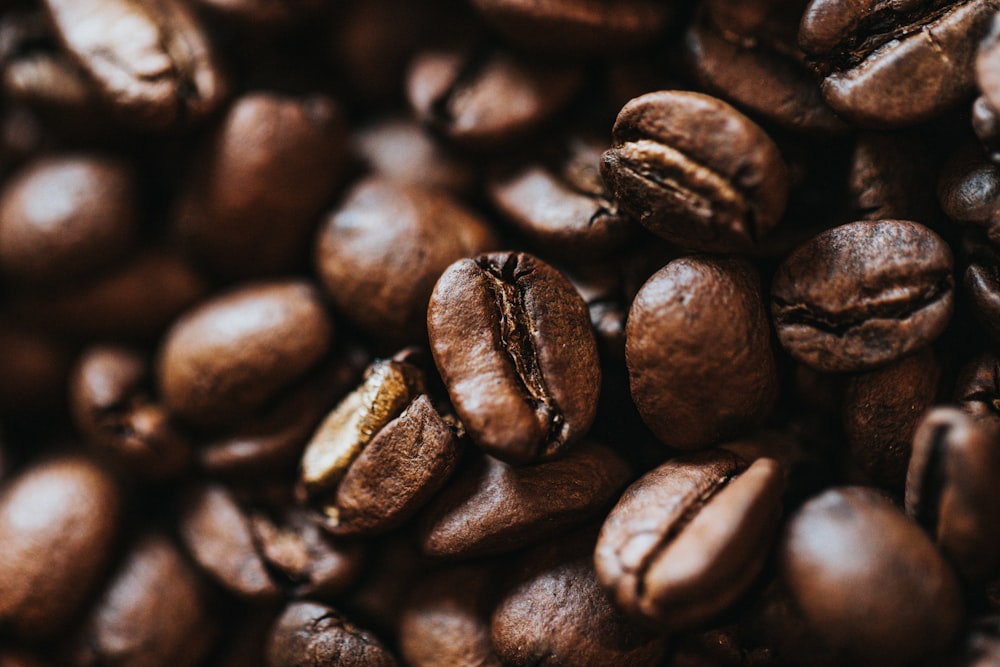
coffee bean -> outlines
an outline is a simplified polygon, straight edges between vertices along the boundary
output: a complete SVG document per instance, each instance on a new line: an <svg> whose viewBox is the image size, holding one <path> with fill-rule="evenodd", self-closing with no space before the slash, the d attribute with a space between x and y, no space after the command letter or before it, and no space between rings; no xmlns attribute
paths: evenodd
<svg viewBox="0 0 1000 667"><path fill-rule="evenodd" d="M129 166L120 160L98 155L64 155L44 158L31 162L8 181L0 195L0 271L12 278L37 282L58 282L81 277L113 264L128 248L136 234L138 221L136 186Z"/></svg>
<svg viewBox="0 0 1000 667"><path fill-rule="evenodd" d="M595 416L601 376L595 341L585 304L564 276L544 262L528 254L510 252L489 254L456 262L448 268L436 283L427 313L428 331L435 361L456 411L474 442L487 453L517 465L546 460L563 453L587 432Z"/></svg>
<svg viewBox="0 0 1000 667"><path fill-rule="evenodd" d="M926 654L943 651L957 635L963 617L960 591L954 573L919 527L876 491L859 487L832 488L806 503L791 518L783 536L780 551L780 574L805 620L822 643L819 649L841 664L872 665L904 665Z"/></svg>
<svg viewBox="0 0 1000 667"><path fill-rule="evenodd" d="M178 320L167 334L159 353L158 380L161 395L172 412L190 422L204 426L224 425L260 407L314 366L328 350L333 333L333 327L315 288L305 282L285 281L244 285L198 306Z"/></svg>
<svg viewBox="0 0 1000 667"><path fill-rule="evenodd" d="M622 608L634 615L643 617L666 629L675 630L697 626L729 607L743 594L761 572L778 526L784 482L781 466L773 459L759 459L750 466L734 454L718 450L672 460L658 467L628 488L606 519L597 543L595 561L599 580Z"/></svg>
<svg viewBox="0 0 1000 667"><path fill-rule="evenodd" d="M853 152L848 186L851 214L857 219L879 220L890 219L903 219L926 223L934 221L933 179L930 161L919 145L906 135L891 135L883 133L866 132L859 136Z"/></svg>
<svg viewBox="0 0 1000 667"><path fill-rule="evenodd" d="M385 647L371 634L355 626L332 608L309 602L296 602L289 605L278 619L270 632L267 648L267 663L269 667L322 667L328 665L341 665L345 667L395 667L396 661Z"/></svg>
<svg viewBox="0 0 1000 667"><path fill-rule="evenodd" d="M994 110L1000 107L1000 20L995 12L989 24L989 28L979 45L978 51L975 58L975 73L978 86L983 95L984 104Z"/></svg>
<svg viewBox="0 0 1000 667"><path fill-rule="evenodd" d="M436 280L449 265L458 260L495 248L498 242L492 231L481 218L444 194L421 188L398 186L376 177L356 183L339 207L327 217L319 232L314 260L325 288L336 306L364 330L393 345L425 341L427 305Z"/></svg>
<svg viewBox="0 0 1000 667"><path fill-rule="evenodd" d="M46 0L45 5L61 41L76 61L94 81L102 97L118 117L136 126L153 129L164 129L199 120L214 111L225 97L228 85L220 70L214 50L201 24L185 3L174 0Z"/></svg>
<svg viewBox="0 0 1000 667"><path fill-rule="evenodd" d="M634 98L621 109L613 129L613 147L604 154L600 171L619 205L648 229L674 243L697 250L728 251L746 250L775 227L784 212L789 186L787 169L777 148L764 131L725 102L703 94L680 91L661 91Z"/></svg>
<svg viewBox="0 0 1000 667"><path fill-rule="evenodd" d="M752 266L739 260L692 257L675 260L652 276L638 293L630 310L626 332L626 353L632 397L645 422L659 439L669 446L685 449L703 448L736 435L762 421L772 405L777 388L777 377L766 318L760 295L759 280ZM728 304L725 310L719 311L719 303Z"/></svg>
<svg viewBox="0 0 1000 667"><path fill-rule="evenodd" d="M37 463L10 480L0 494L0 544L4 545L4 557L0 562L0 626L22 638L35 639L58 635L80 610L114 558L114 541L118 533L124 499L115 481L105 471L86 459L64 456Z"/></svg>
<svg viewBox="0 0 1000 667"><path fill-rule="evenodd" d="M772 313L781 345L797 360L825 372L860 371L886 364L930 343L940 335L951 317L953 296L952 255L947 245L932 231L914 222L886 220L853 222L824 232L796 249L777 270L772 287Z"/></svg>
<svg viewBox="0 0 1000 667"><path fill-rule="evenodd" d="M455 479L429 504L420 522L420 546L424 553L433 556L457 559L504 553L535 542L557 530L579 524L603 509L627 481L630 472L626 463L609 447L585 440L561 459L530 466L514 467L485 455L457 474Z"/></svg>
<svg viewBox="0 0 1000 667"><path fill-rule="evenodd" d="M992 528L1000 516L1000 495L994 482L1000 469L1000 452L996 449L1000 438L1000 420L993 415L977 418L956 409L941 407L928 412L921 422L913 439L913 450L906 481L906 513L925 528L960 573L969 580L982 581L996 573L1000 562L1000 542Z"/></svg>
<svg viewBox="0 0 1000 667"><path fill-rule="evenodd" d="M895 127L914 124L940 115L969 95L974 85L972 65L978 42L986 32L990 18L1000 6L993 0L946 2L939 0L920 0L899 4L855 3L844 0L811 0L800 25L799 44L813 59L817 70L823 78L822 91L829 105L845 119L864 127Z"/></svg>
<svg viewBox="0 0 1000 667"><path fill-rule="evenodd" d="M1000 418L1000 361L994 353L983 353L970 360L960 371L955 383L954 398L965 412L977 418L990 419L995 416Z"/></svg>

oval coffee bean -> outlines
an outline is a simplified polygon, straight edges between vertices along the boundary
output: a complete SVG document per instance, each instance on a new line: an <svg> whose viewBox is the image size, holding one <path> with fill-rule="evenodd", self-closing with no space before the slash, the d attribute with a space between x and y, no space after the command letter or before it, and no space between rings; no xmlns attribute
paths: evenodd
<svg viewBox="0 0 1000 667"><path fill-rule="evenodd" d="M4 555L0 562L0 627L12 630L16 636L34 640L59 633L81 608L114 557L113 548L123 508L121 493L113 479L102 469L82 458L62 457L39 463L9 480L0 495L0 541Z"/></svg>
<svg viewBox="0 0 1000 667"><path fill-rule="evenodd" d="M508 252L487 254L453 263L436 283L427 313L430 342L434 360L457 413L474 442L487 453L516 465L546 460L562 453L588 431L595 417L601 377L595 338L585 303L566 278L555 269L527 253Z"/></svg>
<svg viewBox="0 0 1000 667"><path fill-rule="evenodd" d="M596 572L601 583L625 611L672 630L696 627L729 607L742 596L758 576L771 549L780 517L784 478L778 462L762 457L749 466L736 455L718 449L671 460L647 474L627 489L604 522L595 552Z"/></svg>
<svg viewBox="0 0 1000 667"><path fill-rule="evenodd" d="M822 644L823 652L839 664L865 665L887 667L909 664L922 656L944 650L957 635L963 617L961 593L954 573L921 529L876 490L859 487L832 488L802 505L787 525L780 549L780 574L802 617Z"/></svg>
<svg viewBox="0 0 1000 667"><path fill-rule="evenodd" d="M672 447L684 449L703 448L739 434L760 422L769 411L777 391L777 376L766 315L761 301L759 280L752 266L740 260L689 257L672 261L644 283L631 306L626 329L626 354L632 398L644 421L661 441Z"/></svg>
<svg viewBox="0 0 1000 667"><path fill-rule="evenodd" d="M918 123L942 114L971 93L974 87L973 61L978 43L986 33L990 18L1000 7L998 0L967 0L952 2L937 0L911 0L907 2L882 2L878 0L811 0L800 23L799 45L811 56L823 80L821 87L826 100L837 113L856 125L875 127L893 127Z"/></svg>
<svg viewBox="0 0 1000 667"><path fill-rule="evenodd" d="M976 356L960 369L955 385L954 399L965 412L977 418L1000 418L1000 357L993 353L988 352Z"/></svg>
<svg viewBox="0 0 1000 667"><path fill-rule="evenodd" d="M217 296L183 315L167 333L159 353L158 374L160 392L171 412L196 425L219 426L250 413L310 370L327 353L333 334L333 326L316 289L306 282L285 281L249 284Z"/></svg>
<svg viewBox="0 0 1000 667"><path fill-rule="evenodd" d="M608 505L617 491L629 480L630 471L626 462L607 446L585 440L565 456L552 461L530 466L513 467L486 455L459 474L427 507L420 524L420 546L424 553L431 556L464 559L507 552L537 541L557 530L578 524Z"/></svg>
<svg viewBox="0 0 1000 667"><path fill-rule="evenodd" d="M1000 537L993 528L1000 519L1000 491L995 482L1000 474L1000 421L994 416L975 418L957 409L940 407L928 412L918 427L913 439L913 450L906 481L906 513L924 527L961 574L971 581L984 581L996 572L1000 563Z"/></svg>
<svg viewBox="0 0 1000 667"><path fill-rule="evenodd" d="M166 129L201 119L217 108L225 96L227 86L205 29L185 2L178 0L46 0L45 5L61 41L76 61L94 81L100 94L122 120L142 128Z"/></svg>
<svg viewBox="0 0 1000 667"><path fill-rule="evenodd" d="M138 207L136 185L129 166L117 159L95 155L61 155L34 160L8 180L0 197L0 271L12 278L37 282L54 282L82 276L112 264L128 248L136 234L138 222Z"/></svg>
<svg viewBox="0 0 1000 667"><path fill-rule="evenodd" d="M613 128L613 147L604 154L600 172L619 205L651 231L676 244L698 250L721 251L747 250L776 226L784 213L789 187L789 173L776 145L762 129L725 102L703 94L683 91L660 91L632 99L621 109Z"/></svg>
<svg viewBox="0 0 1000 667"><path fill-rule="evenodd" d="M920 224L902 220L859 221L824 231L795 250L779 268L773 280L771 310L781 345L797 360L822 372L865 371L893 361L932 342L941 334L951 317L953 302L952 252L937 234Z"/></svg>
<svg viewBox="0 0 1000 667"><path fill-rule="evenodd" d="M335 665L343 667L395 667L397 663L390 653L372 634L353 625L334 609L311 602L292 602L284 611L271 629L267 643L266 656L268 667L325 667Z"/></svg>

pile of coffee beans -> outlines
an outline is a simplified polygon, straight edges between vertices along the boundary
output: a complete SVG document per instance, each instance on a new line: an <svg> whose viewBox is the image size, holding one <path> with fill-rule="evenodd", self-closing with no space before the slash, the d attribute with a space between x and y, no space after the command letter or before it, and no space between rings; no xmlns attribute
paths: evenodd
<svg viewBox="0 0 1000 667"><path fill-rule="evenodd" d="M1000 0L3 0L0 4L0 667L558 667L1000 667Z"/></svg>

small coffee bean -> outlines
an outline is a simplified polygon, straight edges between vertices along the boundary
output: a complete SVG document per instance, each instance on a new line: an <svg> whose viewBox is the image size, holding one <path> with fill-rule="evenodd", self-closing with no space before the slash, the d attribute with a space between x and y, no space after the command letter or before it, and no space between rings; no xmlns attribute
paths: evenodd
<svg viewBox="0 0 1000 667"><path fill-rule="evenodd" d="M775 144L762 129L725 102L703 94L680 91L658 91L633 99L622 108L613 127L613 147L604 154L600 172L619 205L648 229L674 243L697 250L724 251L746 250L773 229L784 213L789 185L788 170Z"/></svg>
<svg viewBox="0 0 1000 667"><path fill-rule="evenodd" d="M81 277L113 264L131 244L137 230L138 207L135 182L129 166L120 160L104 156L80 154L48 157L32 161L10 179L0 194L0 271L12 278L37 282L58 282Z"/></svg>
<svg viewBox="0 0 1000 667"><path fill-rule="evenodd" d="M427 305L436 280L452 262L496 248L499 243L492 231L480 217L444 194L421 188L396 185L382 179L370 178L358 183L349 191L341 205L326 218L318 234L314 261L322 283L334 304L350 319L369 333L393 345L425 341Z"/></svg>
<svg viewBox="0 0 1000 667"><path fill-rule="evenodd" d="M395 667L397 663L388 650L371 634L353 625L334 609L311 602L295 602L287 606L270 631L266 650L268 667L324 667L330 665L339 665L345 667Z"/></svg>
<svg viewBox="0 0 1000 667"><path fill-rule="evenodd" d="M260 407L311 369L327 353L333 333L333 326L316 289L307 283L298 280L244 285L203 303L180 318L167 333L159 353L158 382L163 400L174 414L197 425L220 426L246 415Z"/></svg>
<svg viewBox="0 0 1000 667"><path fill-rule="evenodd" d="M932 342L941 334L951 317L953 301L952 253L936 233L917 223L893 220L853 222L824 232L797 248L780 266L773 280L771 308L780 343L797 360L825 372L859 371L874 368L900 358Z"/></svg>
<svg viewBox="0 0 1000 667"><path fill-rule="evenodd" d="M1000 563L1000 540L993 529L1000 517L1000 493L994 481L1000 473L1000 420L995 417L977 418L952 408L939 407L927 413L914 435L913 450L906 482L906 513L926 529L960 574L972 581L984 581L996 572Z"/></svg>
<svg viewBox="0 0 1000 667"><path fill-rule="evenodd" d="M559 111L579 88L583 80L582 73L579 69L565 65L527 62L506 53L476 54L453 51L433 51L416 55L410 66L406 86L407 97L419 120L457 144L472 149L487 150L496 149L533 131Z"/></svg>
<svg viewBox="0 0 1000 667"><path fill-rule="evenodd" d="M88 460L77 457L60 457L37 463L11 479L0 493L0 540L4 555L0 562L0 626L23 638L34 639L58 635L81 609L114 557L114 545L123 508L121 491L109 474Z"/></svg>
<svg viewBox="0 0 1000 667"><path fill-rule="evenodd" d="M783 536L779 559L781 576L801 614L822 645L821 650L840 664L892 666L908 664L923 656L944 650L956 637L963 618L961 594L955 574L919 527L877 491L860 487L839 487L830 489L807 502L791 517Z"/></svg>
<svg viewBox="0 0 1000 667"><path fill-rule="evenodd" d="M973 225L984 229L992 240L1000 240L1000 229L994 229L994 210L997 202L1000 198L1000 168L988 161L982 153L981 147L971 144L966 144L949 158L941 171L937 187L938 199L942 209L951 220L964 225Z"/></svg>
<svg viewBox="0 0 1000 667"><path fill-rule="evenodd" d="M175 0L46 0L45 5L60 39L70 54L95 82L102 97L120 119L141 128L166 129L201 119L217 108L225 96L227 87L212 46L201 24L186 3Z"/></svg>
<svg viewBox="0 0 1000 667"><path fill-rule="evenodd" d="M866 132L859 136L852 155L848 186L851 213L858 219L880 220L889 219L903 219L926 223L934 219L933 177L930 162L922 147L908 136Z"/></svg>
<svg viewBox="0 0 1000 667"><path fill-rule="evenodd" d="M975 357L960 369L955 385L954 398L965 412L974 417L986 419L1000 418L1000 359L993 353L983 353Z"/></svg>
<svg viewBox="0 0 1000 667"><path fill-rule="evenodd" d="M567 666L629 665L635 667L651 667L660 663L665 649L665 639L632 623L611 602L601 589L594 571L593 560L594 531L588 527L569 537L539 546L524 553L515 563L503 596L493 612L491 626L493 647L504 665L523 667L542 664Z"/></svg>
<svg viewBox="0 0 1000 667"><path fill-rule="evenodd" d="M210 271L228 277L244 278L286 272L303 255L316 219L339 183L348 151L344 116L336 102L325 95L294 96L265 92L250 92L235 101L217 129L201 146L198 159L178 196L172 220L176 233L186 246Z"/></svg>
<svg viewBox="0 0 1000 667"><path fill-rule="evenodd" d="M624 460L608 447L591 441L585 441L561 458L531 466L514 467L488 456L483 457L458 474L426 508L420 523L420 547L426 555L457 559L504 553L534 543L558 530L579 524L604 508L628 480L631 472Z"/></svg>
<svg viewBox="0 0 1000 667"><path fill-rule="evenodd" d="M473 441L487 453L514 464L538 463L563 453L585 434L595 417L601 374L595 341L586 305L565 277L546 263L526 253L505 252L483 255L453 263L436 282L426 317L433 357L456 411Z"/></svg>
<svg viewBox="0 0 1000 667"><path fill-rule="evenodd" d="M91 667L113 664L141 665L145 667L192 667L203 664L218 632L217 619L212 615L208 589L179 551L165 536L149 532L138 538L109 584L87 617L77 635L76 647L72 654L72 664Z"/></svg>
<svg viewBox="0 0 1000 667"><path fill-rule="evenodd" d="M759 423L769 412L777 390L777 376L766 315L761 299L758 275L748 263L739 260L689 256L669 263L646 282L631 305L626 332L626 354L631 394L643 420L664 444L683 449L700 449L735 436ZM720 311L719 303L728 304Z"/></svg>
<svg viewBox="0 0 1000 667"><path fill-rule="evenodd" d="M973 63L978 42L986 32L991 17L1000 6L995 0L971 0L956 2L936 0L917 0L901 3L881 3L874 0L811 0L800 25L799 44L812 58L823 81L821 86L825 99L838 114L855 124L868 127L896 127L921 122L942 114L966 97L974 88Z"/></svg>
<svg viewBox="0 0 1000 667"><path fill-rule="evenodd" d="M628 488L604 522L594 555L598 579L624 610L672 631L697 626L731 606L747 590L762 570L778 527L784 481L781 466L773 459L761 458L748 467L740 457L718 449L669 461L650 472Z"/></svg>

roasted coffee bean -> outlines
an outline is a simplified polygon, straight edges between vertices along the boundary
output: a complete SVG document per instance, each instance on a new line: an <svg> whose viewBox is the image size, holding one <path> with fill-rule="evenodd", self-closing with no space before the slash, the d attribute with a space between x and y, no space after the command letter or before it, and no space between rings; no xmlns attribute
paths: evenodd
<svg viewBox="0 0 1000 667"><path fill-rule="evenodd" d="M426 555L456 559L504 553L538 541L556 530L579 524L606 507L628 480L630 473L628 465L609 447L586 440L560 459L531 466L514 467L485 455L457 474L455 479L429 504L420 522L420 547Z"/></svg>
<svg viewBox="0 0 1000 667"><path fill-rule="evenodd" d="M595 561L598 579L623 609L668 630L695 627L731 606L755 580L769 555L780 517L784 477L778 462L762 457L749 466L738 456L719 449L672 460L658 467L628 488L606 519L597 543Z"/></svg>
<svg viewBox="0 0 1000 667"><path fill-rule="evenodd" d="M341 665L345 667L394 667L397 663L388 650L371 634L355 626L332 608L309 602L294 602L286 608L271 630L266 651L268 667L323 667L329 665Z"/></svg>
<svg viewBox="0 0 1000 667"><path fill-rule="evenodd" d="M938 116L968 96L974 88L973 61L978 43L986 32L991 17L1000 7L996 0L968 0L956 2L941 0L916 0L904 3L854 2L847 0L811 0L800 25L799 44L812 58L818 72L823 77L822 88L825 99L836 112L853 123L868 127L895 127L915 124Z"/></svg>
<svg viewBox="0 0 1000 667"><path fill-rule="evenodd" d="M952 251L934 232L915 222L892 220L855 222L823 232L795 250L780 266L773 280L771 308L780 343L797 360L825 372L859 371L874 368L900 358L932 342L941 334L951 317L953 301Z"/></svg>
<svg viewBox="0 0 1000 667"><path fill-rule="evenodd" d="M434 359L457 413L474 442L486 452L510 463L521 464L546 460L563 453L585 434L594 420L600 386L601 370L586 306L566 278L543 261L525 253L506 252L489 254L456 262L449 267L436 283L427 313L428 331Z"/></svg>
<svg viewBox="0 0 1000 667"><path fill-rule="evenodd" d="M1000 163L1000 114L988 102L984 96L980 96L974 101L972 109L972 127L974 132L979 139L989 150L989 158L995 163Z"/></svg>
<svg viewBox="0 0 1000 667"><path fill-rule="evenodd" d="M995 229L994 211L1000 198L1000 169L985 158L979 146L969 144L964 146L950 157L942 169L937 186L938 199L942 209L951 220L966 225L973 225L986 231L991 241L1000 240L1000 229Z"/></svg>
<svg viewBox="0 0 1000 667"><path fill-rule="evenodd" d="M807 502L792 516L784 534L779 554L781 576L801 615L821 643L820 650L839 664L890 666L908 664L925 655L943 651L954 640L962 622L962 603L956 576L919 527L877 491L860 487L839 487L828 490Z"/></svg>
<svg viewBox="0 0 1000 667"><path fill-rule="evenodd" d="M418 54L410 64L406 86L407 97L419 120L460 146L482 150L496 149L533 131L559 111L570 99L582 83L582 72L568 65L525 62L507 53L479 54L457 51L433 51Z"/></svg>
<svg viewBox="0 0 1000 667"><path fill-rule="evenodd" d="M1000 541L992 528L1000 518L1000 493L994 481L1000 472L1000 420L995 417L977 418L957 409L941 407L927 413L916 432L906 482L906 513L926 529L960 574L972 581L982 581L996 573L1000 562Z"/></svg>
<svg viewBox="0 0 1000 667"><path fill-rule="evenodd" d="M746 250L775 227L784 212L789 186L788 170L775 144L764 131L728 104L707 95L681 91L659 91L633 99L622 108L613 127L613 147L602 156L601 174L620 207L656 234L676 244L698 250L727 251Z"/></svg>
<svg viewBox="0 0 1000 667"><path fill-rule="evenodd" d="M593 565L594 531L587 527L569 538L542 545L526 552L515 563L503 596L493 612L491 626L493 647L503 664L519 667L541 664L564 667L577 666L624 665L639 667L658 665L665 649L664 639L630 622L610 601L599 586Z"/></svg>
<svg viewBox="0 0 1000 667"><path fill-rule="evenodd" d="M214 111L225 97L228 85L220 70L214 50L202 26L186 3L175 0L47 0L44 4L62 43L77 62L93 80L101 96L120 119L143 128L165 129L199 120Z"/></svg>
<svg viewBox="0 0 1000 667"><path fill-rule="evenodd" d="M421 188L395 185L383 179L369 178L355 185L338 208L327 217L319 231L315 255L317 271L333 303L349 318L367 332L393 345L425 341L427 305L436 280L452 262L497 248L498 242L492 231L481 218L444 194Z"/></svg>
<svg viewBox="0 0 1000 667"><path fill-rule="evenodd" d="M607 144L590 139L572 136L566 139L553 165L539 161L519 162L517 168L497 171L488 181L487 190L492 203L511 224L540 247L551 254L579 262L581 256L605 255L624 244L632 235L634 224L628 217L621 214L604 185L599 172L600 157Z"/></svg>
<svg viewBox="0 0 1000 667"><path fill-rule="evenodd" d="M123 264L82 283L42 292L28 293L12 303L11 309L20 319L76 337L122 340L152 339L162 334L165 327L186 309L207 294L208 284L191 266L172 253L159 249L135 253Z"/></svg>
<svg viewBox="0 0 1000 667"><path fill-rule="evenodd" d="M69 385L69 402L76 427L98 453L130 473L149 478L165 478L177 475L191 462L192 443L173 423L165 407L154 398L150 390L151 376L148 360L136 350L121 347L97 346L86 351L78 361Z"/></svg>
<svg viewBox="0 0 1000 667"><path fill-rule="evenodd" d="M853 376L847 383L842 410L842 420L849 447L849 465L856 469L863 480L872 482L898 495L904 490L913 436L924 413L936 400L941 372L940 365L931 350L927 349L875 370Z"/></svg>
<svg viewBox="0 0 1000 667"><path fill-rule="evenodd" d="M767 0L763 2L741 3L704 2L702 16L692 22L685 36L686 55L698 83L707 90L760 117L792 130L821 133L842 133L848 128L824 102L813 73L805 62L805 55L798 49L796 32L803 2L783 0Z"/></svg>
<svg viewBox="0 0 1000 667"><path fill-rule="evenodd" d="M333 100L321 94L299 97L259 92L245 94L234 102L219 128L207 139L180 195L172 223L185 244L212 271L228 277L248 277L272 274L289 269L304 251L317 217L339 183L348 147L342 112Z"/></svg>
<svg viewBox="0 0 1000 667"><path fill-rule="evenodd" d="M161 395L172 413L197 425L220 426L246 415L262 406L280 391L299 379L325 355L331 343L334 328L316 290L310 283L290 281L248 284L222 294L186 313L170 328L159 352L158 381Z"/></svg>
<svg viewBox="0 0 1000 667"><path fill-rule="evenodd" d="M1000 359L993 353L984 353L975 357L962 367L956 380L954 398L963 410L974 417L986 419L1000 418Z"/></svg>
<svg viewBox="0 0 1000 667"><path fill-rule="evenodd" d="M82 154L47 157L34 160L9 179L0 195L0 271L12 278L37 282L56 282L83 276L114 263L128 248L136 234L138 211L136 187L130 168L121 160L103 156Z"/></svg>
<svg viewBox="0 0 1000 667"><path fill-rule="evenodd" d="M119 530L124 501L116 482L105 471L86 459L68 455L36 463L10 480L0 493L0 542L5 556L0 561L0 628L26 639L57 636L81 609L114 557L114 543Z"/></svg>
<svg viewBox="0 0 1000 667"><path fill-rule="evenodd" d="M858 219L880 220L889 219L903 219L926 223L931 222L935 214L932 171L928 156L921 150L921 146L907 135L866 132L859 136L852 155L847 194L850 200L850 213Z"/></svg>
<svg viewBox="0 0 1000 667"><path fill-rule="evenodd" d="M408 595L402 611L399 632L401 655L411 667L436 667L440 665L450 665L456 667L501 667L501 662L492 649L490 630L490 613L494 597L495 573L491 567L478 566L459 566L429 574L415 584Z"/></svg>
<svg viewBox="0 0 1000 667"><path fill-rule="evenodd" d="M272 602L281 598L285 588L303 595L331 596L340 593L355 580L364 554L357 545L334 543L322 533L304 510L294 509L281 516L272 516L268 511L246 508L226 487L211 485L191 490L185 498L180 517L180 535L187 549L202 569L228 590L244 599L259 602Z"/></svg>
<svg viewBox="0 0 1000 667"><path fill-rule="evenodd" d="M640 290L631 307L626 332L626 353L632 398L643 419L657 437L668 446L684 449L704 448L755 426L768 414L777 390L777 376L766 315L761 299L758 275L748 263L739 260L690 257L675 260L653 275ZM719 310L719 303L728 304L724 310Z"/></svg>
<svg viewBox="0 0 1000 667"><path fill-rule="evenodd" d="M147 533L139 537L87 617L78 633L71 659L73 664L85 667L115 664L148 667L192 667L203 663L217 635L217 619L213 616L207 587L173 544L163 534Z"/></svg>
<svg viewBox="0 0 1000 667"><path fill-rule="evenodd" d="M531 2L523 0L473 0L472 4L489 23L514 43L531 49L570 55L615 52L634 48L648 42L662 30L672 9L667 5L647 0L631 0L612 2L605 0L551 0Z"/></svg>

